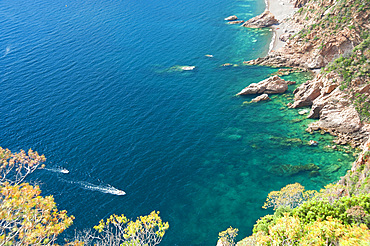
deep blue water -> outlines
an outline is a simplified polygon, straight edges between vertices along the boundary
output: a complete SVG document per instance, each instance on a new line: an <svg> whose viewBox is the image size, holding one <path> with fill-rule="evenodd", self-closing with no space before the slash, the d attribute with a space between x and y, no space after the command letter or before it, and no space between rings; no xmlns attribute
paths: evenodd
<svg viewBox="0 0 370 246"><path fill-rule="evenodd" d="M287 94L273 97L272 102L241 106L243 101L252 99L232 96L249 84L266 78L277 69L253 66L221 67L223 63L239 63L265 55L272 35L269 30L253 30L224 24L223 18L233 14L245 20L263 12L265 6L263 0L228 0L183 1L167 0L84 1L2 0L0 7L0 146L16 151L31 148L46 155L48 170L38 170L30 178L39 182L44 195L52 194L60 209L65 209L76 217L73 228L67 230L62 236L68 237L74 234L73 229L90 228L108 215L123 213L131 219L159 209L162 219L171 223L162 245L215 245L219 232L230 226L240 228L240 239L250 234L254 221L268 212L261 208L269 191L279 189L289 183L299 182L311 189L318 189L344 175L353 159L352 155L339 151L329 151L324 148L331 140L329 136L317 134L313 136L303 131L309 122L295 110L289 110L284 106L291 98L292 86ZM320 167L319 176L314 177L307 172L290 176L278 174L273 167L285 164L297 165L314 163ZM194 71L180 72L172 67L184 65L197 66ZM117 196L106 191L113 191L110 187L125 190L126 196ZM306 145L309 139L320 140L318 148ZM293 75L289 78L301 82L306 79L303 75ZM54 172L61 167L68 169L70 174ZM213 58L204 57L212 53Z"/></svg>

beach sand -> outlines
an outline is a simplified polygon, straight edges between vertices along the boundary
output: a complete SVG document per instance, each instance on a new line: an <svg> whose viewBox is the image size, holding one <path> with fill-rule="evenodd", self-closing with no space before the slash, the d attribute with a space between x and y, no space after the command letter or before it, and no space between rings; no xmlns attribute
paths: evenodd
<svg viewBox="0 0 370 246"><path fill-rule="evenodd" d="M266 0L266 9L268 9L275 17L279 22L279 24L271 27L273 29L274 33L273 39L271 44L270 45L269 53L277 50L285 45L285 42L279 40L279 37L286 32L292 31L293 30L292 26L283 21L285 19L288 17L292 16L298 9L299 8L294 8L294 4L289 1L290 0Z"/></svg>

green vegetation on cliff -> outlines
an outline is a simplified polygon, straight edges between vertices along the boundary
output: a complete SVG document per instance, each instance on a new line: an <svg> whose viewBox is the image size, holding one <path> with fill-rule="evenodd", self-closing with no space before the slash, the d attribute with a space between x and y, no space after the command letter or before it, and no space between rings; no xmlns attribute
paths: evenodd
<svg viewBox="0 0 370 246"><path fill-rule="evenodd" d="M278 191L271 192L267 198L267 202L271 202L271 197L273 197L275 211L273 215L267 215L258 220L254 227L252 236L246 238L237 243L238 246L251 245L367 245L370 240L370 230L368 229L370 225L370 194L348 197L340 197L341 187L337 185L331 185L317 193L313 191L304 191L303 187L296 183L285 187ZM305 193L312 194L316 194L312 199L304 195Z"/></svg>
<svg viewBox="0 0 370 246"><path fill-rule="evenodd" d="M273 191L268 195L264 208L273 207L274 213L260 218L254 226L252 235L235 244L239 246L250 245L369 245L370 239L370 180L369 176L370 166L370 146L364 146L364 151L347 174L337 185L329 185L319 192L311 191L304 191L303 187L297 183L286 186L279 191ZM340 90L345 93L346 106L353 104L363 124L370 122L370 0L311 0L298 10L295 15L290 18L290 22L304 27L297 34L289 38L286 50L290 54L295 54L291 58L301 61L310 61L313 56L315 64L310 66L315 68L322 67L322 73L336 73L340 76L330 76L333 78L332 85L338 86ZM298 65L292 61L292 65Z"/></svg>
<svg viewBox="0 0 370 246"><path fill-rule="evenodd" d="M346 57L342 56L331 63L323 70L327 72L335 71L340 74L342 79L340 89L348 93L349 99L351 100L359 114L360 114L361 120L368 122L370 121L370 99L368 91L369 91L370 77L370 37L368 32L364 33L364 37L366 37L359 45L354 48L353 52L350 56Z"/></svg>

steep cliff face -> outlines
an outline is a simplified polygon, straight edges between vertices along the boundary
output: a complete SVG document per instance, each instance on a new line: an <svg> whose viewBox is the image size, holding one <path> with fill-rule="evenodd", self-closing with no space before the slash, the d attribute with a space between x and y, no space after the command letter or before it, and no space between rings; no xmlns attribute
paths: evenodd
<svg viewBox="0 0 370 246"><path fill-rule="evenodd" d="M270 53L266 58L260 59L259 64L277 64L281 66L294 66L312 69L321 68L321 72L312 80L301 85L295 92L294 102L289 106L293 108L310 106L311 110L308 118L320 119L308 127L307 131L321 130L336 136L335 144L350 144L354 147L361 147L363 151L346 176L341 179L340 184L344 185L343 194L348 195L364 192L370 192L370 150L370 103L370 0L326 0L320 1L312 0L294 14L294 16L286 22L303 28L299 32L286 41L285 46L279 50Z"/></svg>
<svg viewBox="0 0 370 246"><path fill-rule="evenodd" d="M341 0L311 0L294 14L290 19L284 20L288 28L300 31L287 37L280 37L280 40L286 40L285 46L275 51L273 51L266 57L252 62L252 64L271 65L280 67L285 66L290 66L305 67L311 69L320 68L325 66L341 55L345 56L352 52L353 48L363 41L363 37L370 28L370 0L351 0L347 1ZM305 2L296 1L295 5L303 4Z"/></svg>
<svg viewBox="0 0 370 246"><path fill-rule="evenodd" d="M320 120L309 126L308 131L321 130L338 136L337 143L344 144L349 143L355 146L362 146L370 136L370 126L365 122L370 122L370 0L311 0L296 12L290 19L284 20L286 28L290 26L294 30L301 29L287 38L282 39L287 41L284 46L276 51L272 51L265 57L246 63L282 67L300 67L306 69L321 69L314 79L303 84L295 91L294 102L288 105L292 108L312 107L308 118L315 118ZM296 5L305 3L297 0Z"/></svg>
<svg viewBox="0 0 370 246"><path fill-rule="evenodd" d="M336 136L335 144L350 144L354 147L360 147L364 150L347 175L339 182L345 186L342 194L353 194L362 190L370 193L370 180L368 176L370 172L370 75L370 0L312 0L308 2L304 0L296 0L295 6L304 5L289 19L283 21L287 30L281 40L285 41L285 46L275 51L271 51L266 57L247 62L249 64L256 64L279 67L297 67L305 69L321 69L312 80L306 82L294 91L294 101L287 106L292 108L311 107L308 118L320 119L308 126L307 131L311 132L317 130L324 131Z"/></svg>

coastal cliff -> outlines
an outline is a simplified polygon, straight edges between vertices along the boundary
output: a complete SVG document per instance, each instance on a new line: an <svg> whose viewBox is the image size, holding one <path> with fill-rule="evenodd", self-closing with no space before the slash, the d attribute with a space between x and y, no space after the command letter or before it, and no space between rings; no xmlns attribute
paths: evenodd
<svg viewBox="0 0 370 246"><path fill-rule="evenodd" d="M297 0L293 1L281 0L269 0L267 8L277 20L277 24L270 26L274 31L275 36L267 56L243 63L282 68L288 67L313 72L314 77L299 86L294 92L294 100L286 105L290 108L311 107L307 118L318 120L309 125L305 131L311 132L318 131L336 136L334 143L338 145L349 145L359 148L361 152L349 171L334 185L326 186L315 199L305 198L303 190L297 196L308 202L303 206L295 204L293 197L280 191L273 191L269 201L289 200L279 211L261 218L254 226L253 235L242 240L236 245L268 245L279 242L292 245L348 245L364 245L370 241L370 206L367 202L370 198L370 0ZM329 222L341 229L323 232ZM221 237L218 245L230 245L226 239ZM357 236L342 236L351 234L350 229L358 232L363 229ZM243 90L248 91L255 89L256 84ZM316 230L322 233L311 238Z"/></svg>
<svg viewBox="0 0 370 246"><path fill-rule="evenodd" d="M288 104L289 108L312 107L307 118L319 119L307 128L308 132L318 131L327 132L337 137L336 144L347 144L364 149L370 135L370 83L370 0L321 0L302 1L298 0L292 3L296 7L303 6L292 11L292 15L278 22L282 23L274 30L281 47L271 50L266 57L244 62L253 65L261 65L277 67L295 67L316 72L314 78L303 84L294 91L294 101Z"/></svg>

